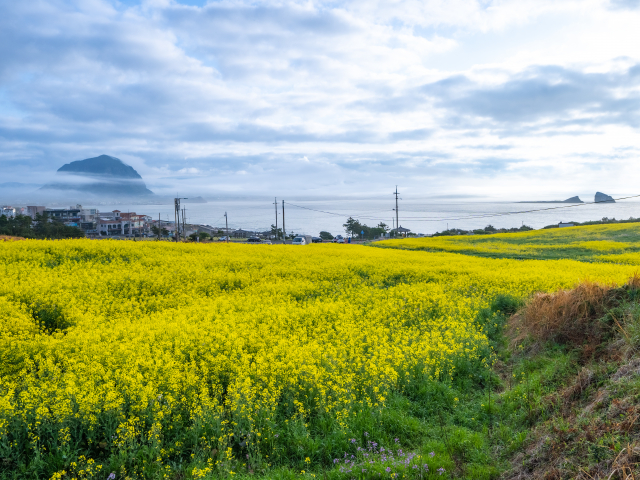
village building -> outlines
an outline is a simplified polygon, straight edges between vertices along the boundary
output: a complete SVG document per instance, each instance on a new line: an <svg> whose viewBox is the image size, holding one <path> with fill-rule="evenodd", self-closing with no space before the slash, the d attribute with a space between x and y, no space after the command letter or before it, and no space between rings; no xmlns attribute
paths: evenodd
<svg viewBox="0 0 640 480"><path fill-rule="evenodd" d="M31 218L35 220L37 214L43 214L46 208L45 206L27 206L26 209L26 215L30 216Z"/></svg>
<svg viewBox="0 0 640 480"><path fill-rule="evenodd" d="M123 236L127 235L138 236L144 235L149 233L149 219L151 218L146 215L140 215L133 212L122 212L118 210L110 212L100 212L97 227L97 231L100 236Z"/></svg>

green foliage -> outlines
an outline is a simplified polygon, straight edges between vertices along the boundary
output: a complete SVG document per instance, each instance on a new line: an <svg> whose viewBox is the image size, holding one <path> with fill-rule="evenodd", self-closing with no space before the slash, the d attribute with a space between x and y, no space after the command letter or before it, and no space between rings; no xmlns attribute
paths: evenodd
<svg viewBox="0 0 640 480"><path fill-rule="evenodd" d="M322 238L324 240L331 240L335 237L329 232L325 231L321 231L320 234L320 238Z"/></svg>
<svg viewBox="0 0 640 480"><path fill-rule="evenodd" d="M32 307L32 315L37 326L39 327L40 331L46 334L51 334L57 332L61 332L65 330L70 326L71 326L64 316L60 308L56 305L42 305L38 304Z"/></svg>
<svg viewBox="0 0 640 480"><path fill-rule="evenodd" d="M455 228L445 230L441 232L437 232L432 236L446 236L469 235L489 235L499 233L512 233L523 232L533 230L533 228L525 225L508 229L504 228L497 229L491 225L487 225L484 229L467 230Z"/></svg>
<svg viewBox="0 0 640 480"><path fill-rule="evenodd" d="M46 213L41 215L37 213L35 223L29 216L19 215L9 218L4 215L0 216L0 235L5 235L30 238L46 239L81 238L85 236L84 232L79 227L71 226L67 226L60 222L49 218Z"/></svg>
<svg viewBox="0 0 640 480"><path fill-rule="evenodd" d="M600 220L589 221L581 222L576 222L570 221L564 223L570 223L576 226L600 225L607 224L630 223L636 223L640 222L640 218L629 217L628 219L624 220L618 220L614 217L612 218L604 217ZM558 228L558 224L551 224L553 225L548 225L542 228L547 229Z"/></svg>
<svg viewBox="0 0 640 480"><path fill-rule="evenodd" d="M358 238L371 240L382 235L388 231L389 227L385 223L381 222L375 227L370 227L351 217L349 217L343 226L347 235L351 235Z"/></svg>
<svg viewBox="0 0 640 480"><path fill-rule="evenodd" d="M5 215L0 215L0 235L16 236L26 238L34 238L35 234L32 227L32 219L28 216L19 215L7 218Z"/></svg>
<svg viewBox="0 0 640 480"><path fill-rule="evenodd" d="M271 235L274 235L276 239L281 239L283 236L282 229L280 228L276 228L276 227L273 223L271 226Z"/></svg>

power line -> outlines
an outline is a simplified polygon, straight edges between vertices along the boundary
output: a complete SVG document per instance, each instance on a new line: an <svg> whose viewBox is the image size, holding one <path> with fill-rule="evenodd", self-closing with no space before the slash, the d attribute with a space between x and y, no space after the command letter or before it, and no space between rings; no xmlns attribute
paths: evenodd
<svg viewBox="0 0 640 480"><path fill-rule="evenodd" d="M494 213L480 214L476 215L462 216L453 218L449 217L406 217L413 220L420 221L431 221L454 220L472 219L481 218L486 218L529 213L567 208L571 208L603 203L614 203L610 201L586 202L577 204L543 208L510 212ZM617 201L640 197L640 195L632 195L634 196L621 197L613 200Z"/></svg>
<svg viewBox="0 0 640 480"><path fill-rule="evenodd" d="M377 220L381 220L381 217L373 217L354 214L341 213L331 212L326 211L302 206L293 204L289 202L286 204L294 207L326 214L330 215L343 217L348 216L353 217L357 217L365 219Z"/></svg>
<svg viewBox="0 0 640 480"><path fill-rule="evenodd" d="M566 205L560 206L509 212L495 213L484 213L473 215L449 217L426 217L422 216L412 217L402 217L408 220L422 222L431 222L448 221L488 218L528 213L532 213L559 209L572 208L603 203L613 203L610 201L595 201L591 202L585 202L578 204ZM305 207L287 202L287 204L294 207L317 212L335 216L355 216L364 219L384 221L381 217L360 216L356 215L349 215L345 213L339 213ZM631 199L640 197L640 195L633 195L614 199L616 201Z"/></svg>

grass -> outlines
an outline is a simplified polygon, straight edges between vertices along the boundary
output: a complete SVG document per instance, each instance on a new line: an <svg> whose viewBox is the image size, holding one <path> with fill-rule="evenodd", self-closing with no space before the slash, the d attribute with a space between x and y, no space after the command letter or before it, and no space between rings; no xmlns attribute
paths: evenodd
<svg viewBox="0 0 640 480"><path fill-rule="evenodd" d="M335 465L311 472L288 468L278 468L265 473L269 478L292 479L307 476L339 480L354 478L428 478L408 475L406 470L379 460L365 472L358 450L371 438L387 448L412 452L421 463L426 462L438 478L491 479L499 478L514 479L634 478L629 475L640 470L640 280L634 276L627 285L617 288L590 283L582 284L572 290L534 296L524 305L517 299L506 296L497 297L491 306L478 314L477 323L491 338L491 349L487 351L484 364L460 364L451 382L422 382L393 395L381 418L360 418L360 435ZM344 463L353 454L358 468Z"/></svg>
<svg viewBox="0 0 640 480"><path fill-rule="evenodd" d="M640 252L640 223L626 223L539 230L526 232L485 235L445 236L425 238L417 238L377 242L371 245L382 248L393 248L439 252L452 252L469 255L492 258L535 259L571 259L583 261L603 261L604 254L627 254Z"/></svg>

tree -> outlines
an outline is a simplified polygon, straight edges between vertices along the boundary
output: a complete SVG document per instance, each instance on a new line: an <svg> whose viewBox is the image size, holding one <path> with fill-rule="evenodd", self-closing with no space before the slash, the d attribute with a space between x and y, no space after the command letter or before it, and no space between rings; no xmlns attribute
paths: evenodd
<svg viewBox="0 0 640 480"><path fill-rule="evenodd" d="M322 238L324 240L331 240L335 237L332 234L326 231L321 231L320 234L320 238Z"/></svg>
<svg viewBox="0 0 640 480"><path fill-rule="evenodd" d="M83 230L75 226L68 226L57 220L49 219L49 218L45 211L43 214L36 214L36 224L33 230L36 238L60 239L65 238L82 238L86 236Z"/></svg>
<svg viewBox="0 0 640 480"><path fill-rule="evenodd" d="M282 229L280 228L276 228L276 227L273 223L271 226L271 235L274 235L276 239L277 241L277 239L282 237Z"/></svg>
<svg viewBox="0 0 640 480"><path fill-rule="evenodd" d="M31 226L33 220L28 216L18 215L14 217L7 217L4 215L0 215L0 235L6 235L27 238L34 238L35 235Z"/></svg>
<svg viewBox="0 0 640 480"><path fill-rule="evenodd" d="M347 234L347 235L352 234L350 235L359 234L361 231L363 226L358 220L354 219L351 217L349 217L346 222L343 226L344 227Z"/></svg>

